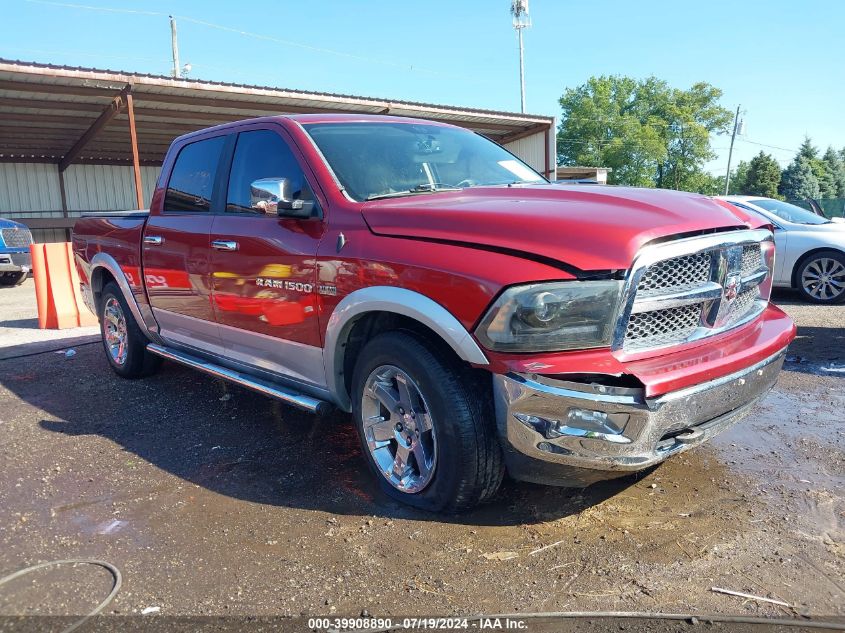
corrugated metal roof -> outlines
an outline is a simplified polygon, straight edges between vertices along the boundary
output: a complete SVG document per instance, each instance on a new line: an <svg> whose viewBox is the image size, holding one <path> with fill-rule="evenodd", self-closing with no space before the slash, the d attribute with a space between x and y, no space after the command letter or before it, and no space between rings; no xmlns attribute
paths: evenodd
<svg viewBox="0 0 845 633"><path fill-rule="evenodd" d="M176 79L166 76L83 67L61 66L0 58L0 161L23 157L29 160L57 161L64 156L118 93L130 84L133 97L141 159L147 163L160 162L172 138L191 131L240 119L286 113L358 113L387 114L443 121L469 128L503 142L548 130L554 123L550 117L404 101L193 79ZM128 162L131 156L125 113L121 113L92 139L78 158L82 161Z"/></svg>
<svg viewBox="0 0 845 633"><path fill-rule="evenodd" d="M551 120L550 117L520 113L419 102L333 93L307 91L295 89L187 78L175 79L169 76L118 70L101 69L90 67L59 65L0 58L0 67L13 66L22 69L43 69L56 71L55 74L45 75L57 79L61 77L72 79L81 74L110 75L107 79L119 84L134 83L131 79L149 79L166 82L172 88L222 87L235 89L237 91L265 91L300 95L314 98L315 103L322 103L327 99L339 99L366 102L386 102L397 105L409 106L426 111L434 109L473 114L493 115L510 119L538 122Z"/></svg>

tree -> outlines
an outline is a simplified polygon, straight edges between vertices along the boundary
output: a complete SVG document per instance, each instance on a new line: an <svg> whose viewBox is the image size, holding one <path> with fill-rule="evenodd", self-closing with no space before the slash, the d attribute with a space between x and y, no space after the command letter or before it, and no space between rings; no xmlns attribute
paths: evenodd
<svg viewBox="0 0 845 633"><path fill-rule="evenodd" d="M666 82L652 77L642 80L621 76L593 77L578 88L567 89L561 98L562 118L558 132L557 145L559 159L563 164L611 167L610 183L695 190L712 185L703 174L703 165L714 157L709 141L711 132L726 131L732 115L718 104L722 91L706 83L697 83L687 90L673 89Z"/></svg>
<svg viewBox="0 0 845 633"><path fill-rule="evenodd" d="M845 197L845 162L835 150L830 145L822 158L826 169L833 183L832 191L832 195L824 197Z"/></svg>
<svg viewBox="0 0 845 633"><path fill-rule="evenodd" d="M740 190L741 194L768 197L778 197L778 189L781 179L781 167L773 157L762 151L750 161L745 182Z"/></svg>
<svg viewBox="0 0 845 633"><path fill-rule="evenodd" d="M806 136L798 151L797 156L806 159L810 166L818 182L819 188L819 194L815 197L828 198L833 198L837 196L838 191L835 175L828 165L819 155L819 150L812 143L810 137Z"/></svg>
<svg viewBox="0 0 845 633"><path fill-rule="evenodd" d="M779 191L787 200L802 200L819 197L819 183L807 158L799 153L782 174Z"/></svg>
<svg viewBox="0 0 845 633"><path fill-rule="evenodd" d="M740 194L744 193L744 191L748 176L748 172L750 165L748 161L740 161L732 172L730 180L728 193L732 195ZM724 193L724 183L722 189L720 193Z"/></svg>
<svg viewBox="0 0 845 633"><path fill-rule="evenodd" d="M799 148L797 155L804 158L811 163L814 161L819 159L819 150L813 145L809 136L805 136L804 140Z"/></svg>

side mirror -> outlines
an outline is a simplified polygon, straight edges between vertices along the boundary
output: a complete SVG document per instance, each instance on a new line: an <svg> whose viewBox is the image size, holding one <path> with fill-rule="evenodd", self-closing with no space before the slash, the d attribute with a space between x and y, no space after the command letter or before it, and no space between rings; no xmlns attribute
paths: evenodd
<svg viewBox="0 0 845 633"><path fill-rule="evenodd" d="M250 205L252 209L259 210L268 215L276 215L282 217L288 217L304 219L312 217L314 206L314 201L310 200L293 199L291 180L286 178L264 178L252 182L250 186Z"/></svg>

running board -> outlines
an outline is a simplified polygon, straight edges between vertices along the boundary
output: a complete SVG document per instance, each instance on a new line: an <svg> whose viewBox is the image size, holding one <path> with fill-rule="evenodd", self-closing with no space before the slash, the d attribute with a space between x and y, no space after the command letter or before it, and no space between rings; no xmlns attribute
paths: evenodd
<svg viewBox="0 0 845 633"><path fill-rule="evenodd" d="M147 345L147 351L162 357L245 387L293 406L318 415L324 415L333 409L332 405L325 401L262 380L204 360L200 358L189 354L156 344L151 343Z"/></svg>

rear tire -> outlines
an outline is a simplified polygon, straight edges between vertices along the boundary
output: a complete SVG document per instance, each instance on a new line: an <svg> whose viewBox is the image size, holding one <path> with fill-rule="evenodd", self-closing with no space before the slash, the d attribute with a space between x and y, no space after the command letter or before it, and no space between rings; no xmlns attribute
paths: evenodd
<svg viewBox="0 0 845 633"><path fill-rule="evenodd" d="M805 300L819 304L837 304L845 301L845 254L832 250L815 253L803 260L797 268L795 277L798 290Z"/></svg>
<svg viewBox="0 0 845 633"><path fill-rule="evenodd" d="M451 353L407 332L394 331L378 335L365 345L356 362L352 380L353 417L366 461L385 493L404 503L424 510L454 512L468 509L491 498L497 491L504 475L503 460L495 429L490 376L480 376L462 365ZM395 457L404 449L399 461Z"/></svg>
<svg viewBox="0 0 845 633"><path fill-rule="evenodd" d="M12 287L20 285L24 282L27 277L27 272L5 272L0 274L0 286L7 287Z"/></svg>
<svg viewBox="0 0 845 633"><path fill-rule="evenodd" d="M98 312L102 340L107 360L114 371L121 377L132 379L150 375L158 369L161 363L161 358L150 353L145 349L148 341L140 329L133 316L119 287L111 281L103 289L100 299Z"/></svg>

